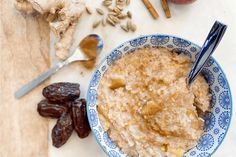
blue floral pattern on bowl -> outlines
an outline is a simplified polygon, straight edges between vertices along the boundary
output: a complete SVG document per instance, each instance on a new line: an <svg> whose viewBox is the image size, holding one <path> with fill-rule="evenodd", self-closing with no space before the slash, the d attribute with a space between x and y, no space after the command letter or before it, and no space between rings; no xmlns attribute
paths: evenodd
<svg viewBox="0 0 236 157"><path fill-rule="evenodd" d="M225 88L226 89L227 89L227 85L228 87L227 82L222 73L218 76L218 81L221 87Z"/></svg>
<svg viewBox="0 0 236 157"><path fill-rule="evenodd" d="M184 48L190 46L191 44L191 42L181 38L175 37L173 37L173 43L175 46Z"/></svg>
<svg viewBox="0 0 236 157"><path fill-rule="evenodd" d="M163 36L155 35L157 36L152 36L150 40L151 44L153 45L160 46L164 45L169 42L169 36Z"/></svg>
<svg viewBox="0 0 236 157"><path fill-rule="evenodd" d="M219 98L219 102L222 108L226 109L230 109L231 105L230 107L230 96L228 92L229 91L222 91L224 92L220 93Z"/></svg>
<svg viewBox="0 0 236 157"><path fill-rule="evenodd" d="M138 48L151 47L164 47L170 50L174 50L184 54L190 57L194 61L201 48L201 47L187 40L181 38L168 35L150 35L148 36L143 36L129 41L124 43L112 51L101 63L96 70L92 78L88 89L87 96L87 112L90 125L96 139L98 143L104 151L110 157L128 157L128 155L122 152L116 144L112 142L112 141L106 132L103 129L99 120L98 115L96 104L97 89L99 85L99 82L103 75L112 64L118 59L127 54L132 53ZM208 157L212 155L218 148L222 142L228 130L230 123L232 115L232 99L231 95L230 88L225 75L219 64L211 57L208 61L202 72L208 83L210 87L210 91L212 96L211 109L209 113L205 117L204 133L199 140L197 146L193 148L184 154L184 157Z"/></svg>
<svg viewBox="0 0 236 157"><path fill-rule="evenodd" d="M202 71L202 73L204 76L209 85L211 85L215 82L215 78L212 72L210 72L212 71L206 68L203 68Z"/></svg>
<svg viewBox="0 0 236 157"><path fill-rule="evenodd" d="M97 90L91 89L87 92L89 92L89 96L87 100L88 101L91 103L89 104L91 107L96 105L96 98L97 94L96 91Z"/></svg>
<svg viewBox="0 0 236 157"><path fill-rule="evenodd" d="M204 127L204 131L207 132L211 130L212 130L213 126L214 127L216 120L216 119L213 113L210 112L206 114L204 118L205 122Z"/></svg>
<svg viewBox="0 0 236 157"><path fill-rule="evenodd" d="M122 55L121 51L117 50L115 50L109 55L108 55L107 59L107 63L108 65L112 65L115 60L116 62L116 60L121 58L122 56Z"/></svg>
<svg viewBox="0 0 236 157"><path fill-rule="evenodd" d="M214 139L212 135L210 134L204 134L199 140L197 146L196 146L198 150L203 151L209 150L214 144Z"/></svg>
<svg viewBox="0 0 236 157"><path fill-rule="evenodd" d="M100 81L101 73L100 71L96 71L96 72L93 78L92 78L90 86L92 87L96 87L94 86L98 85L99 79Z"/></svg>
<svg viewBox="0 0 236 157"><path fill-rule="evenodd" d="M218 121L219 125L222 129L226 130L229 124L230 120L230 115L228 111L224 111L224 112L220 114Z"/></svg>
<svg viewBox="0 0 236 157"><path fill-rule="evenodd" d="M137 38L135 39L130 41L130 46L135 47L141 46L145 44L147 40L147 37L139 37L141 38Z"/></svg>

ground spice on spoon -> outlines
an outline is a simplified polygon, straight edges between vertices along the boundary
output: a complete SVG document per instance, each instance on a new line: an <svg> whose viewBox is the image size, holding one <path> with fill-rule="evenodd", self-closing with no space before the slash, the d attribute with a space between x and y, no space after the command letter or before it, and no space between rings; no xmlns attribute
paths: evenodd
<svg viewBox="0 0 236 157"><path fill-rule="evenodd" d="M97 41L96 37L91 36L91 37L86 38L82 41L81 42L79 46L80 46L80 48L84 53L85 54L90 58L92 58L91 60L87 61L85 61L81 62L82 65L88 69L90 69L94 68L96 61L97 54L97 50L98 40Z"/></svg>

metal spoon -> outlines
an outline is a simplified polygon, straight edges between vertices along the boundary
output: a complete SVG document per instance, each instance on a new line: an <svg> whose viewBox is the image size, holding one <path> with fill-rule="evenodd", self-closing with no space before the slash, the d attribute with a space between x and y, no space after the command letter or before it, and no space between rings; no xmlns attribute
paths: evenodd
<svg viewBox="0 0 236 157"><path fill-rule="evenodd" d="M62 62L58 63L47 71L42 74L35 79L25 85L15 92L15 97L18 98L22 97L40 84L48 78L53 74L63 67L73 62L78 61L87 61L92 59L94 58L90 58L82 52L80 46L78 46L72 55L66 60ZM99 36L95 34L90 34L92 35L89 35L82 40L79 45L82 43L82 42L86 42L88 38L94 38L96 39L98 44L97 45L96 54L99 55L103 48L103 41L100 36Z"/></svg>
<svg viewBox="0 0 236 157"><path fill-rule="evenodd" d="M213 53L220 42L227 28L228 27L224 24L217 21L216 21L210 31L202 47L201 51L200 51L198 56L194 63L190 72L188 76L188 83L189 87L192 83L196 78L201 71L207 61L211 55Z"/></svg>

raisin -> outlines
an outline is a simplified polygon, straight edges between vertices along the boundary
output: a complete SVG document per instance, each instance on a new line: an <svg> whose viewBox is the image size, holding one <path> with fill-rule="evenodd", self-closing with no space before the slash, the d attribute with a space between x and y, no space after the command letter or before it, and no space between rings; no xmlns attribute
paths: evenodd
<svg viewBox="0 0 236 157"><path fill-rule="evenodd" d="M79 98L80 94L80 85L75 83L64 82L60 82L58 83L54 83L44 88L42 93L44 97L46 97L49 101L54 102L60 103L64 103L66 102L76 100L74 99Z"/></svg>
<svg viewBox="0 0 236 157"><path fill-rule="evenodd" d="M75 130L80 138L84 138L88 136L91 130L89 125L86 110L86 100L84 99L77 99L73 102L72 103L72 117Z"/></svg>
<svg viewBox="0 0 236 157"><path fill-rule="evenodd" d="M71 135L73 131L74 127L73 129L73 124L70 113L66 112L68 113L63 113L61 117L58 120L56 124L52 130L52 135L51 133L53 145L54 146L58 148L65 144Z"/></svg>
<svg viewBox="0 0 236 157"><path fill-rule="evenodd" d="M39 102L38 105L37 110L40 115L44 117L58 118L65 112L67 112L67 107L62 105L56 104L52 104L47 100L43 100Z"/></svg>

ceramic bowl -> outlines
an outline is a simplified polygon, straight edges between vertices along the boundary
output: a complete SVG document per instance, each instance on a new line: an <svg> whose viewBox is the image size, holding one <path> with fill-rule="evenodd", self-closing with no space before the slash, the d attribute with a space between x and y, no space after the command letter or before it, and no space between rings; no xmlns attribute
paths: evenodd
<svg viewBox="0 0 236 157"><path fill-rule="evenodd" d="M201 47L187 40L178 37L167 35L160 35L155 35L143 36L133 39L122 44L113 50L101 63L97 68L90 82L89 87L87 93L87 112L90 125L97 142L106 153L110 157L127 157L128 155L122 152L112 141L107 133L103 129L99 120L98 114L96 106L97 93L97 89L100 81L103 75L110 66L117 60L121 58L126 54L133 53L136 49L140 48L151 47L163 47L180 52L190 57L194 61L199 52ZM210 156L218 149L227 133L230 124L232 113L232 101L230 89L227 79L223 71L220 66L213 57L210 57L202 71L202 72L210 87L210 92L212 96L211 105L211 112L207 113L205 117L204 132L199 140L197 145L184 154L184 157L206 157Z"/></svg>

